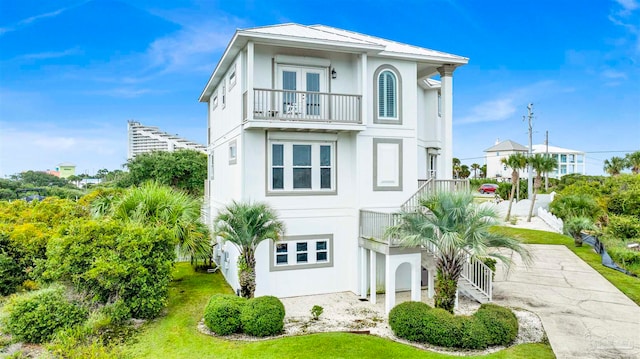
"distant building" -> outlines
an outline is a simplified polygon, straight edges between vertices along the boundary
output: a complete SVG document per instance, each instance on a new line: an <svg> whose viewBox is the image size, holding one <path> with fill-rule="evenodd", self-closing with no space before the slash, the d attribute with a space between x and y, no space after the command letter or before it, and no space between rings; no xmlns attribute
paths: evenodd
<svg viewBox="0 0 640 359"><path fill-rule="evenodd" d="M146 126L134 121L128 121L128 159L133 159L136 155L153 151L173 151L177 149L189 149L201 152L206 154L206 146L196 143L162 131L158 127Z"/></svg>
<svg viewBox="0 0 640 359"><path fill-rule="evenodd" d="M511 140L507 140L502 142L496 141L495 145L485 150L485 160L487 167L486 178L511 180L512 169L502 163L502 159L506 158L513 154L517 153L528 154L528 148ZM562 148L554 146L547 146L543 144L533 145L533 153L548 153L559 162L556 171L549 173L549 178L559 178L566 174L578 173L582 174L586 174L585 153L581 151ZM528 171L525 169L520 171L520 179L528 179Z"/></svg>
<svg viewBox="0 0 640 359"><path fill-rule="evenodd" d="M515 153L522 153L526 155L528 153L528 149L524 146L513 141L507 140L500 142L497 139L495 145L485 150L485 160L487 167L486 178L497 179L510 179L511 177L512 169L502 163L502 159L504 159ZM524 177L522 172L520 178Z"/></svg>
<svg viewBox="0 0 640 359"><path fill-rule="evenodd" d="M63 162L63 163L58 164L58 167L56 167L56 172L59 174L57 176L61 178L67 178L71 176L75 175L75 173L76 165L72 163L67 162Z"/></svg>
<svg viewBox="0 0 640 359"><path fill-rule="evenodd" d="M566 174L574 174L572 173L586 174L586 169L585 152L552 146L548 146L548 150L546 144L540 144L536 145L533 145L533 153L548 153L559 162L556 171L549 173L549 178L559 178Z"/></svg>

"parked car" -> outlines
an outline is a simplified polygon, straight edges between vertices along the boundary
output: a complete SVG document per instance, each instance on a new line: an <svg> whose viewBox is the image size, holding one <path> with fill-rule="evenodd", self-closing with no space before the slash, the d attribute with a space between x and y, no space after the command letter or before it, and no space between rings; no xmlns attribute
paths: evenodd
<svg viewBox="0 0 640 359"><path fill-rule="evenodd" d="M498 187L498 185L496 184L483 184L479 187L479 191L481 194L490 193L495 193Z"/></svg>

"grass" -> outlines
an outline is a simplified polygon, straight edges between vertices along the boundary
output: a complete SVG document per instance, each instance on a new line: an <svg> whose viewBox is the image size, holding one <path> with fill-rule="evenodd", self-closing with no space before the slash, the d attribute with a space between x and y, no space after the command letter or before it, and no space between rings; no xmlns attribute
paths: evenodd
<svg viewBox="0 0 640 359"><path fill-rule="evenodd" d="M601 264L601 257L589 245L585 244L581 247L576 247L573 242L573 239L567 236L550 232L508 227L494 227L494 231L498 232L521 239L526 244L541 244L564 245L584 261L592 267L628 297L637 304L640 305L640 278L632 277L610 268L606 267Z"/></svg>
<svg viewBox="0 0 640 359"><path fill-rule="evenodd" d="M178 263L175 269L174 280L171 285L168 308L165 316L145 325L142 331L124 349L126 356L133 358L306 358L314 357L335 358L391 357L396 358L455 358L451 356L425 351L389 340L373 336L342 333L327 333L290 337L249 343L224 340L202 334L195 329L203 314L203 310L210 296L215 293L232 293L231 289L227 286L221 274L206 274L194 272L187 263ZM474 356L468 358L556 358L548 344L522 344L485 356Z"/></svg>

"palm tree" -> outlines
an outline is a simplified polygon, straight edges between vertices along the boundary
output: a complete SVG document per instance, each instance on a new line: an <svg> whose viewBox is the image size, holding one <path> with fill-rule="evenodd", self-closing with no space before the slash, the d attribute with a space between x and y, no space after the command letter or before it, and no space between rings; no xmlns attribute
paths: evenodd
<svg viewBox="0 0 640 359"><path fill-rule="evenodd" d="M472 171L473 169L474 174L474 178L477 178L477 171L482 167L479 164L475 163L474 162L471 166Z"/></svg>
<svg viewBox="0 0 640 359"><path fill-rule="evenodd" d="M490 231L490 227L497 223L497 215L491 206L478 205L473 202L473 194L466 192L440 192L421 199L419 207L414 211L401 213L399 224L388 229L387 234L399 239L402 245L409 247L433 245L435 249L437 276L438 280L435 287L435 306L453 312L458 282L465 262L471 257L493 257L510 265L510 259L502 252L488 250L492 248L501 248L513 250L521 256L524 260L528 260L529 255L527 251L518 240Z"/></svg>
<svg viewBox="0 0 640 359"><path fill-rule="evenodd" d="M279 240L284 231L284 224L278 220L276 213L267 205L262 203L240 203L235 201L223 210L215 219L215 234L232 243L237 247L240 253L240 257L238 262L240 290L243 297L253 298L256 286L255 259L255 251L259 243L268 239L275 241Z"/></svg>
<svg viewBox="0 0 640 359"><path fill-rule="evenodd" d="M605 160L604 163L604 171L611 175L611 176L615 176L619 175L622 170L627 167L624 159L620 157L614 156L609 160Z"/></svg>
<svg viewBox="0 0 640 359"><path fill-rule="evenodd" d="M211 258L211 249L209 232L205 224L201 222L201 205L200 201L183 192L152 182L148 182L139 187L131 187L122 194L109 191L95 198L91 204L91 209L94 216L107 216L127 222L135 222L153 226L163 226L170 230L177 243L180 254L189 257L192 262L200 259L206 260Z"/></svg>
<svg viewBox="0 0 640 359"><path fill-rule="evenodd" d="M465 179L469 177L471 173L469 169L469 166L465 165L461 165L460 168L459 177Z"/></svg>
<svg viewBox="0 0 640 359"><path fill-rule="evenodd" d="M625 159L627 163L627 167L631 168L632 173L636 174L640 174L640 151L634 151L636 152L626 154Z"/></svg>
<svg viewBox="0 0 640 359"><path fill-rule="evenodd" d="M453 177L455 178L459 178L459 173L461 170L461 161L457 158L454 157L452 160L453 168Z"/></svg>
<svg viewBox="0 0 640 359"><path fill-rule="evenodd" d="M510 154L507 158L502 158L501 162L512 168L512 177L511 175L512 184L511 193L506 217L504 221L509 221L513 201L515 194L516 188L519 187L519 170L526 168L527 158L524 154L520 153Z"/></svg>
<svg viewBox="0 0 640 359"><path fill-rule="evenodd" d="M541 188L542 182L542 175L546 175L557 168L557 161L553 158L549 156L540 154L536 154L533 156L528 158L529 162L536 173L534 184L533 194L527 220L530 223L537 195L537 191Z"/></svg>
<svg viewBox="0 0 640 359"><path fill-rule="evenodd" d="M487 165L485 164L483 165L482 165L480 169L481 169L481 177L483 178L487 178Z"/></svg>

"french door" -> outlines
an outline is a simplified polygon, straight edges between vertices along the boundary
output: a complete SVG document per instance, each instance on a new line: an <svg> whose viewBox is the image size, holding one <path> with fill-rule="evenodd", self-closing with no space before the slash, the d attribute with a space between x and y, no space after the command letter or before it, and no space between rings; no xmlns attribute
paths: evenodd
<svg viewBox="0 0 640 359"><path fill-rule="evenodd" d="M326 110L326 95L319 94L326 91L326 84L327 70L323 68L307 68L292 66L281 66L279 69L279 85L283 91L281 109L283 114L295 117L314 118L324 117Z"/></svg>

